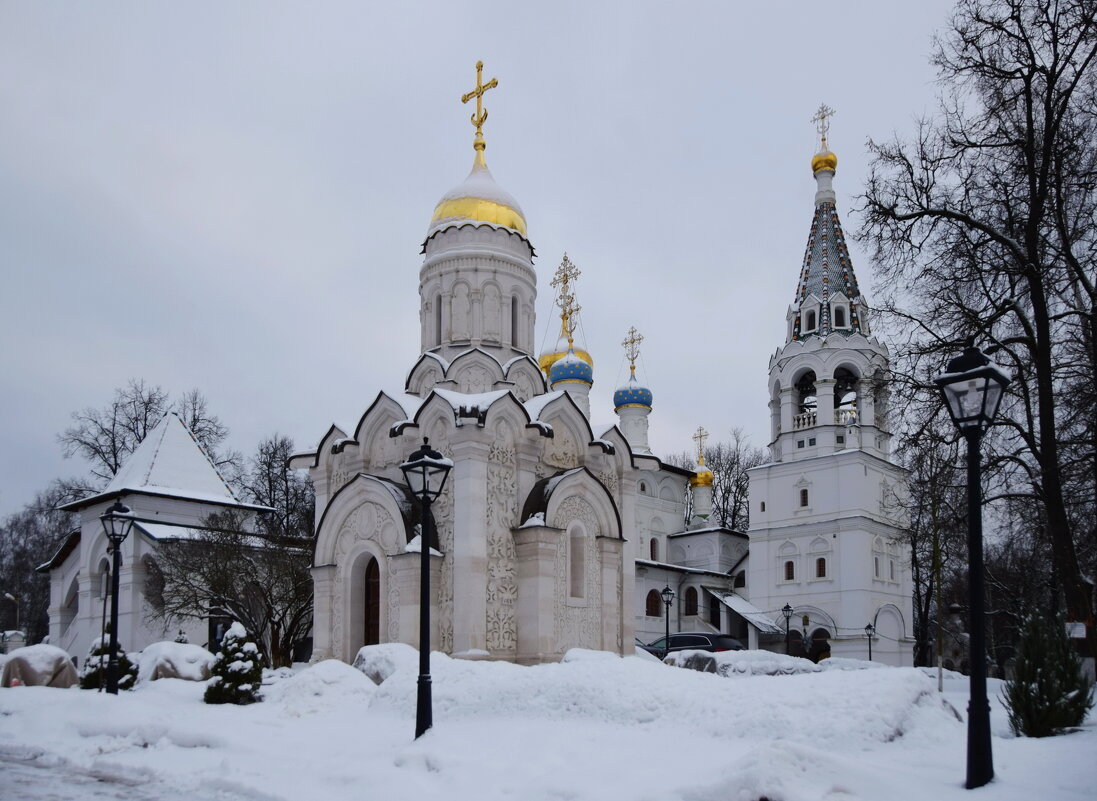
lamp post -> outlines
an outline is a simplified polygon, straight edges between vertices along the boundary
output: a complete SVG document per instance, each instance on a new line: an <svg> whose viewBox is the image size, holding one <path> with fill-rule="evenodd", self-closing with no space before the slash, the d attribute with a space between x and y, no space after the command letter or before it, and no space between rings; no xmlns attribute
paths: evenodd
<svg viewBox="0 0 1097 801"><path fill-rule="evenodd" d="M419 737L432 727L432 708L430 662L430 594L429 590L430 548L432 526L431 505L441 494L447 477L453 466L452 461L429 447L428 439L424 437L423 444L400 468L413 495L420 500L420 545L421 559L419 672L417 692L416 725L415 738Z"/></svg>
<svg viewBox="0 0 1097 801"><path fill-rule="evenodd" d="M983 546L982 541L980 441L995 417L1003 392L1011 381L1001 370L992 364L986 355L969 343L964 352L949 362L944 373L934 379L943 396L952 420L967 442L969 595L970 629L970 698L968 711L967 788L972 789L986 785L994 776L990 733L989 710L986 686L986 671Z"/></svg>
<svg viewBox="0 0 1097 801"><path fill-rule="evenodd" d="M864 628L866 636L868 639L868 657L869 661L872 661L872 640L875 633L875 627L873 623L868 623Z"/></svg>
<svg viewBox="0 0 1097 801"><path fill-rule="evenodd" d="M674 590L670 588L668 583L660 594L666 607L665 622L665 640L664 659L669 653L670 644L669 640L670 632L670 609L675 596Z"/></svg>
<svg viewBox="0 0 1097 801"><path fill-rule="evenodd" d="M109 656L106 678L106 693L118 695L118 612L119 572L121 561L120 549L133 524L133 517L130 509L117 500L100 518L103 529L111 545L112 555L111 586L111 614Z"/></svg>
<svg viewBox="0 0 1097 801"><path fill-rule="evenodd" d="M785 620L786 628L786 655L790 655L790 620L793 614L793 609L787 602L781 610Z"/></svg>

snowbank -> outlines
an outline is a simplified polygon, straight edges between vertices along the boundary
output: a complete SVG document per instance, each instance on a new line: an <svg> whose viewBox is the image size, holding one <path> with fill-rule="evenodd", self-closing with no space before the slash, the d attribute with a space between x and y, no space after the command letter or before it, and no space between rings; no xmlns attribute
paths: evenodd
<svg viewBox="0 0 1097 801"><path fill-rule="evenodd" d="M215 656L200 645L163 641L151 644L136 656L138 667L138 681L149 681L166 678L177 678L192 681L204 681L209 678Z"/></svg>
<svg viewBox="0 0 1097 801"><path fill-rule="evenodd" d="M42 781L90 775L144 798L216 798L227 801L323 798L327 801L443 797L450 801L497 799L600 801L619 799L690 801L870 801L971 801L963 787L966 728L954 710L966 710L966 684L950 681L943 697L932 679L916 669L831 669L787 675L733 674L735 679L634 659L574 650L563 663L528 667L431 655L434 729L414 740L418 653L402 645L363 648L356 668L328 660L291 675L273 673L262 704L212 706L202 703L203 684L169 679L141 684L120 696L32 687L0 691L0 760L25 760L44 767ZM1090 723L1081 733L1036 741L1012 737L997 697L1001 683L990 681L997 779L979 792L980 801L1090 800L1097 777L1097 729ZM726 664L760 666L761 657L744 657ZM73 797L59 788L54 797Z"/></svg>

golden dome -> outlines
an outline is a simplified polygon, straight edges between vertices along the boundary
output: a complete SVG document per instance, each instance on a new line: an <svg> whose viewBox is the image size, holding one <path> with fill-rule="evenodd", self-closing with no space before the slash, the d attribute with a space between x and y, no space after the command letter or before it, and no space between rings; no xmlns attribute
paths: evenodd
<svg viewBox="0 0 1097 801"><path fill-rule="evenodd" d="M816 174L824 170L835 171L838 161L837 156L828 149L817 153L812 159L811 163L813 174Z"/></svg>
<svg viewBox="0 0 1097 801"><path fill-rule="evenodd" d="M689 479L689 483L691 487L712 487L714 480L714 474L706 467L702 464L697 465L695 475Z"/></svg>
<svg viewBox="0 0 1097 801"><path fill-rule="evenodd" d="M547 376L553 364L567 355L568 351L567 342L566 338L561 338L555 350L547 350L540 355L538 362L541 369ZM585 362L593 368L594 364L593 359L587 351L578 347L573 347L574 353L580 359Z"/></svg>
<svg viewBox="0 0 1097 801"><path fill-rule="evenodd" d="M472 170L464 182L446 194L436 205L429 228L432 232L449 224L457 224L463 221L484 222L512 229L526 237L527 233L526 220L516 200L496 183L484 160L483 151L478 149Z"/></svg>

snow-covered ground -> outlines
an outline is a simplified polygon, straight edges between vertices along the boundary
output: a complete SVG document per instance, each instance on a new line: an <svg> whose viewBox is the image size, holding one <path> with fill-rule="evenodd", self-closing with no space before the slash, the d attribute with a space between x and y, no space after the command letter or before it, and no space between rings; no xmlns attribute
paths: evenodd
<svg viewBox="0 0 1097 801"><path fill-rule="evenodd" d="M413 740L417 656L403 646L379 646L362 661L362 668L386 679L378 687L361 671L339 662L325 662L291 675L286 670L265 689L266 701L247 707L204 705L204 683L167 679L145 683L116 697L89 691L27 687L0 689L0 798L251 799L389 800L435 798L450 800L519 799L741 801L959 800L1091 800L1097 785L1097 727L1091 719L1079 733L1041 740L1013 738L997 700L992 711L996 781L979 791L964 791L966 679L950 675L940 696L934 680L918 669L858 669L855 662L821 672L769 675L729 669L724 676L592 652L572 652L564 663L530 667L432 657L435 727L418 741Z"/></svg>

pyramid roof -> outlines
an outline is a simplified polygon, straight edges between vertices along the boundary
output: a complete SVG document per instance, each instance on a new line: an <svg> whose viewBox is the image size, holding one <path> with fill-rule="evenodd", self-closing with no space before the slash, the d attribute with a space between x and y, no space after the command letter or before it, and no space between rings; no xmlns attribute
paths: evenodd
<svg viewBox="0 0 1097 801"><path fill-rule="evenodd" d="M170 411L146 436L124 463L102 492L67 505L62 508L75 509L106 498L132 493L174 497L222 505L261 509L265 508L243 503L237 499L203 448L176 413Z"/></svg>

